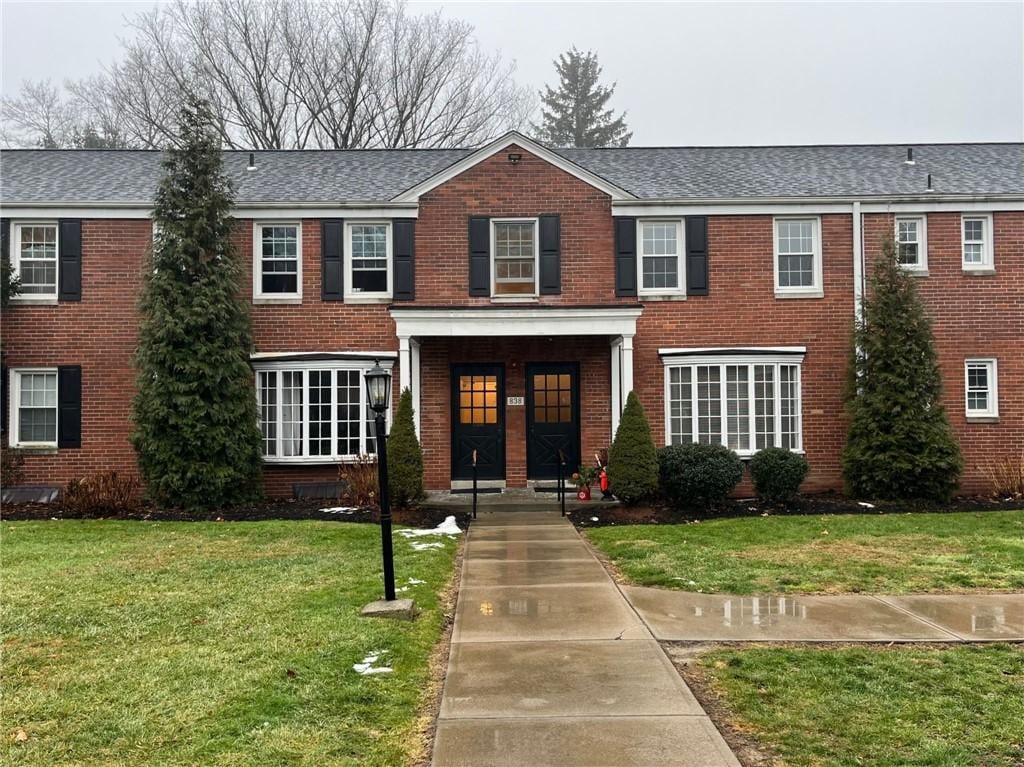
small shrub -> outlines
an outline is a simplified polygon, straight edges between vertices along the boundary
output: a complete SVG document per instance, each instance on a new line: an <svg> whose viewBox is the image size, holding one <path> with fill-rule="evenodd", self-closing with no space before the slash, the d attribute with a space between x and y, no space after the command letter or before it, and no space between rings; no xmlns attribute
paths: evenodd
<svg viewBox="0 0 1024 767"><path fill-rule="evenodd" d="M376 508L378 504L379 487L377 462L375 457L371 455L361 455L353 462L340 465L338 469L338 479L345 483L338 500L341 504L363 508Z"/></svg>
<svg viewBox="0 0 1024 767"><path fill-rule="evenodd" d="M659 473L662 493L670 504L677 507L692 506L710 507L723 501L741 480L743 472L742 463L734 451L720 445L690 443L692 444L666 446L659 451Z"/></svg>
<svg viewBox="0 0 1024 767"><path fill-rule="evenodd" d="M105 515L121 515L134 509L137 504L141 483L134 477L121 475L114 471L108 471L69 481L63 490L61 497L61 505L66 515L76 517L89 517Z"/></svg>
<svg viewBox="0 0 1024 767"><path fill-rule="evenodd" d="M782 448L771 447L757 452L750 461L750 471L758 497L770 503L783 503L791 500L796 494L809 469L808 463L803 456Z"/></svg>
<svg viewBox="0 0 1024 767"><path fill-rule="evenodd" d="M658 486L658 468L657 453L652 439L649 425L642 406L635 392L630 392L609 454L608 473L611 492L624 504L633 505L654 495Z"/></svg>
<svg viewBox="0 0 1024 767"><path fill-rule="evenodd" d="M4 446L0 448L0 487L8 487L20 484L24 479L24 456L21 450Z"/></svg>
<svg viewBox="0 0 1024 767"><path fill-rule="evenodd" d="M389 491L392 504L401 508L413 505L424 497L422 452L415 430L411 389L405 388L400 397L387 447Z"/></svg>
<svg viewBox="0 0 1024 767"><path fill-rule="evenodd" d="M1015 456L1008 456L997 460L987 467L986 472L992 487L993 494L1002 497L1024 497L1024 449L1020 454Z"/></svg>

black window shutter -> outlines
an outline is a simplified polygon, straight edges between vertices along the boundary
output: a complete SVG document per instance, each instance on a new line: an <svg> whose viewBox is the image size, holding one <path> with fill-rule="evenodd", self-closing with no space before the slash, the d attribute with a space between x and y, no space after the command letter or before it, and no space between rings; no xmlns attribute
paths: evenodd
<svg viewBox="0 0 1024 767"><path fill-rule="evenodd" d="M57 368L58 422L58 448L81 448L82 382L81 366L61 366Z"/></svg>
<svg viewBox="0 0 1024 767"><path fill-rule="evenodd" d="M469 296L490 296L490 219L485 217L470 217L469 222Z"/></svg>
<svg viewBox="0 0 1024 767"><path fill-rule="evenodd" d="M687 295L709 295L708 265L707 228L707 216L692 216L685 219L686 233L686 265Z"/></svg>
<svg viewBox="0 0 1024 767"><path fill-rule="evenodd" d="M636 227L636 219L631 217L618 217L614 219L615 235L615 296L637 296Z"/></svg>
<svg viewBox="0 0 1024 767"><path fill-rule="evenodd" d="M325 301L343 301L343 244L344 222L340 219L324 219L321 225L321 298Z"/></svg>
<svg viewBox="0 0 1024 767"><path fill-rule="evenodd" d="M543 295L556 295L561 293L560 244L560 217L556 215L544 215L539 217L539 293Z"/></svg>
<svg viewBox="0 0 1024 767"><path fill-rule="evenodd" d="M0 434L6 435L8 428L9 385L8 376L8 370L6 366L0 366Z"/></svg>
<svg viewBox="0 0 1024 767"><path fill-rule="evenodd" d="M393 298L397 301L412 301L415 297L415 277L414 254L415 219L394 219L392 223L393 249Z"/></svg>
<svg viewBox="0 0 1024 767"><path fill-rule="evenodd" d="M0 218L0 258L7 262L10 257L10 219L6 218Z"/></svg>
<svg viewBox="0 0 1024 767"><path fill-rule="evenodd" d="M81 301L82 295L82 220L60 220L59 225L59 275L58 299L62 301Z"/></svg>

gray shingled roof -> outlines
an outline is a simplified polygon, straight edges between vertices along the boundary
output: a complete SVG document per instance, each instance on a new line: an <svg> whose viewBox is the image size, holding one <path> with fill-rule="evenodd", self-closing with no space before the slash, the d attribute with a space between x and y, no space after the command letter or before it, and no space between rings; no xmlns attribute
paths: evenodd
<svg viewBox="0 0 1024 767"><path fill-rule="evenodd" d="M902 196L923 194L928 173L932 174L935 194L991 195L1024 194L1024 144L914 144L915 166L905 166L907 145L752 147L685 147L558 150L559 154L642 199L728 199L792 197ZM313 203L386 201L464 157L471 150L351 150L347 151L257 151L257 171L246 171L248 152L226 152L227 168L235 184L238 203ZM151 200L160 172L160 152L120 150L8 150L0 154L0 203L136 203Z"/></svg>

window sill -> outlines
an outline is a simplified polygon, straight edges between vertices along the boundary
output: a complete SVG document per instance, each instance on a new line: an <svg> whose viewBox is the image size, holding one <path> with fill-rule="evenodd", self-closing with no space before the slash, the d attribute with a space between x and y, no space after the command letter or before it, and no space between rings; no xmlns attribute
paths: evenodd
<svg viewBox="0 0 1024 767"><path fill-rule="evenodd" d="M912 276L919 277L929 277L930 275L928 268L915 268L901 267L903 271L904 271Z"/></svg>
<svg viewBox="0 0 1024 767"><path fill-rule="evenodd" d="M359 462L360 456L318 457L273 457L263 456L262 461L265 465L284 466L324 466L346 464L353 464ZM372 459L374 454L369 454Z"/></svg>
<svg viewBox="0 0 1024 767"><path fill-rule="evenodd" d="M963 272L965 276L994 276L996 273L996 269L989 267L963 267Z"/></svg>
<svg viewBox="0 0 1024 767"><path fill-rule="evenodd" d="M345 294L343 298L343 303L356 304L365 304L369 305L376 304L390 304L393 300L391 296L383 295L373 295Z"/></svg>
<svg viewBox="0 0 1024 767"><path fill-rule="evenodd" d="M684 301L687 299L687 295L682 293L666 293L648 294L640 293L638 297L641 302L648 301L656 302L663 301Z"/></svg>
<svg viewBox="0 0 1024 767"><path fill-rule="evenodd" d="M968 415L966 418L967 422L973 424L992 424L999 423L1000 419L998 415Z"/></svg>
<svg viewBox="0 0 1024 767"><path fill-rule="evenodd" d="M496 303L539 303L539 296L492 296L491 300Z"/></svg>
<svg viewBox="0 0 1024 767"><path fill-rule="evenodd" d="M300 305L302 302L302 296L291 296L273 297L262 296L253 298L253 305Z"/></svg>
<svg viewBox="0 0 1024 767"><path fill-rule="evenodd" d="M15 444L10 448L17 450L24 455L58 455L58 448L54 445L19 445Z"/></svg>
<svg viewBox="0 0 1024 767"><path fill-rule="evenodd" d="M774 295L776 299L819 299L824 297L824 291L820 289L800 291L791 291L776 289Z"/></svg>
<svg viewBox="0 0 1024 767"><path fill-rule="evenodd" d="M56 306L59 302L56 297L33 298L29 298L22 296L11 297L9 304L11 306Z"/></svg>

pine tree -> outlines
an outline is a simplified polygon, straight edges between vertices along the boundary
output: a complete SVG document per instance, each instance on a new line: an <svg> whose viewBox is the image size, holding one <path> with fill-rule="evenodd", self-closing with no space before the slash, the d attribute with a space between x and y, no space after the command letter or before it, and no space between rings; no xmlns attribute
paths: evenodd
<svg viewBox="0 0 1024 767"><path fill-rule="evenodd" d="M874 268L863 304L862 320L854 328L854 351L846 397L850 424L843 456L845 478L850 492L859 497L895 499L926 498L940 501L947 500L956 486L964 462L941 403L942 383L929 319L916 289L915 278L898 266L895 245L890 237L884 242L882 256Z"/></svg>
<svg viewBox="0 0 1024 767"><path fill-rule="evenodd" d="M415 430L412 394L409 388L405 388L401 394L395 414L391 432L388 438L387 451L390 499L397 507L406 507L424 498L423 479L423 461L421 449Z"/></svg>
<svg viewBox="0 0 1024 767"><path fill-rule="evenodd" d="M608 476L611 492L627 506L652 497L658 489L659 469L657 454L651 435L650 427L637 393L630 391L609 453Z"/></svg>
<svg viewBox="0 0 1024 767"><path fill-rule="evenodd" d="M547 86L540 96L543 103L541 124L534 127L542 141L557 147L620 147L628 145L632 135L625 123L625 113L617 117L606 106L617 85L603 86L598 83L602 71L595 53L589 51L582 53L574 47L553 62L560 79L557 90Z"/></svg>
<svg viewBox="0 0 1024 767"><path fill-rule="evenodd" d="M140 301L141 325L136 360L139 387L134 402L135 429L132 439L149 496L157 503L191 510L218 507L260 496L261 440L249 356L253 347L248 307L242 300L240 273L230 238L232 192L223 168L219 143L213 134L209 107L199 99L190 99L180 112L178 145L166 152L154 209L156 235Z"/></svg>

